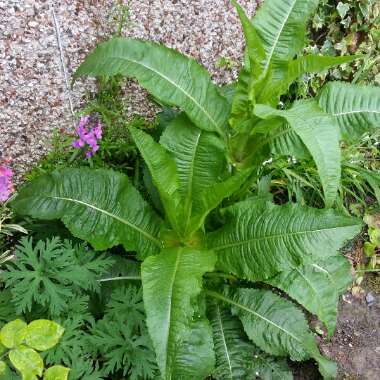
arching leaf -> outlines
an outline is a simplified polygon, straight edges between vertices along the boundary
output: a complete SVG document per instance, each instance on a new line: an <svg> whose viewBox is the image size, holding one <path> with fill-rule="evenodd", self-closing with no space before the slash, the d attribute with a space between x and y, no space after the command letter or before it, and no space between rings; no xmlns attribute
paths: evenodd
<svg viewBox="0 0 380 380"><path fill-rule="evenodd" d="M341 175L341 152L339 142L339 128L334 119L320 109L317 103L313 101L297 102L290 110L283 111L275 109L265 105L257 105L255 108L255 114L264 119L276 117L280 117L285 119L293 130L299 137L307 148L315 161L324 191L326 207L331 207L335 200L340 183Z"/></svg>
<svg viewBox="0 0 380 380"><path fill-rule="evenodd" d="M202 277L205 272L213 270L216 258L212 251L199 251L189 248L180 247L163 250L159 255L146 259L142 266L143 297L147 318L148 329L157 355L157 362L164 380L172 379L176 369L177 360L181 363L185 362L180 350L182 344L190 344L191 324L194 311L194 302L201 290L202 284Z"/></svg>
<svg viewBox="0 0 380 380"><path fill-rule="evenodd" d="M175 160L179 179L179 186L178 190L181 196L184 210L183 227L186 232L188 230L194 204L199 202L200 194L214 184L219 182L226 168L225 149L224 145L217 135L213 133L204 131L194 126L183 113L177 118L165 129L160 142L173 156Z"/></svg>
<svg viewBox="0 0 380 380"><path fill-rule="evenodd" d="M255 281L271 278L278 273L300 265L317 257L325 258L335 254L347 240L352 238L361 231L361 223L355 219L341 215L331 210L319 210L294 204L279 206L270 203L245 201L226 209L227 222L225 226L218 230L207 235L208 247L216 252L218 256L218 266L227 273L231 272L239 277Z"/></svg>
<svg viewBox="0 0 380 380"><path fill-rule="evenodd" d="M265 74L270 67L270 65L274 66L278 61L287 61L303 50L305 44L306 26L309 18L318 6L319 0L271 0L263 3L253 18L253 25L262 41L266 54L264 62L263 70Z"/></svg>
<svg viewBox="0 0 380 380"><path fill-rule="evenodd" d="M216 356L216 367L212 376L219 380L234 380L247 379L253 376L253 358L256 348L247 338L242 328L241 322L237 318L232 316L229 310L217 302L211 301L209 307L209 316L213 332L213 336Z"/></svg>
<svg viewBox="0 0 380 380"><path fill-rule="evenodd" d="M265 51L259 36L258 35L250 20L243 9L237 2L236 0L231 1L235 7L239 16L243 30L246 42L248 55L250 64L250 71L252 75L252 79L258 79L262 71L261 64L265 59Z"/></svg>
<svg viewBox="0 0 380 380"><path fill-rule="evenodd" d="M335 117L340 126L341 134L343 139L351 141L359 137L364 133L376 127L380 127L380 88L372 86L361 86L340 82L331 82L324 87L319 98L319 103L320 107L330 114Z"/></svg>
<svg viewBox="0 0 380 380"><path fill-rule="evenodd" d="M201 129L217 132L223 135L227 121L229 110L228 103L219 93L217 88L212 82L207 71L195 61L171 49L151 42L132 39L116 38L99 45L85 60L75 73L75 77L84 76L111 76L119 74L133 77L155 97L159 100L169 105L177 106L186 112L190 119Z"/></svg>
<svg viewBox="0 0 380 380"><path fill-rule="evenodd" d="M303 313L290 302L276 295L269 291L254 289L238 289L235 291L230 291L223 295L210 290L206 293L232 306L232 313L238 316L242 322L246 333L251 340L264 351L275 356L285 356L289 355L292 360L297 361L305 360L311 357L317 361L321 372L325 379L333 379L336 375L336 368L335 364L331 362L320 354L313 335L310 331Z"/></svg>
<svg viewBox="0 0 380 380"><path fill-rule="evenodd" d="M329 336L333 335L336 324L338 299L342 289L346 289L348 285L352 280L351 270L351 266L343 256L333 256L329 258L312 262L300 267L296 267L281 273L272 279L264 281L282 290L313 314L317 315L320 320L325 324L328 330Z"/></svg>
<svg viewBox="0 0 380 380"><path fill-rule="evenodd" d="M142 258L158 252L161 246L161 241L157 238L162 221L152 210L133 186L125 175L109 170L98 169L94 170L82 168L60 170L38 178L21 189L12 206L19 215L26 215L45 220L61 219L73 235L91 243L98 250L103 250L121 243L127 251L137 251Z"/></svg>
<svg viewBox="0 0 380 380"><path fill-rule="evenodd" d="M361 55L343 56L333 57L335 56L310 55L306 55L298 58L292 61L288 65L288 71L286 79L286 85L288 86L294 81L303 75L307 73L315 73L324 71L332 67L346 63L349 63L355 60L365 57Z"/></svg>
<svg viewBox="0 0 380 380"><path fill-rule="evenodd" d="M180 229L179 224L180 215L183 215L179 211L182 205L180 205L179 184L176 165L175 161L165 149L161 145L154 141L152 137L146 133L134 127L130 127L130 131L135 143L148 167L154 183L158 191L168 218L173 228L178 231Z"/></svg>

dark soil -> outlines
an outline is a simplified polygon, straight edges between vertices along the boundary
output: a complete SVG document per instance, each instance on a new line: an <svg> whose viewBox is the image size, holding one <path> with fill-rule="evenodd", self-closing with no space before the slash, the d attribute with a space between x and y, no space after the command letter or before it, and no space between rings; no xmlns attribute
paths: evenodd
<svg viewBox="0 0 380 380"><path fill-rule="evenodd" d="M362 287L364 291L360 297L354 297L351 293L347 293L342 299L339 306L338 322L336 332L330 341L323 341L320 345L321 352L337 362L339 371L337 380L375 380L380 379L380 276L376 275L368 275ZM321 378L314 363L308 362L294 368L295 379L300 380L320 380ZM366 298L369 292L374 298L373 304L369 305Z"/></svg>

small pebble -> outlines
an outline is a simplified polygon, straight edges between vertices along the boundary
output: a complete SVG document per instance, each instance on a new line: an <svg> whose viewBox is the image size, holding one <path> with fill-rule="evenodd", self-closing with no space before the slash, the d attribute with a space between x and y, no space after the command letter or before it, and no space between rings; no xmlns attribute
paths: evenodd
<svg viewBox="0 0 380 380"><path fill-rule="evenodd" d="M375 302L375 298L371 292L369 292L366 296L366 301L369 306L372 306Z"/></svg>

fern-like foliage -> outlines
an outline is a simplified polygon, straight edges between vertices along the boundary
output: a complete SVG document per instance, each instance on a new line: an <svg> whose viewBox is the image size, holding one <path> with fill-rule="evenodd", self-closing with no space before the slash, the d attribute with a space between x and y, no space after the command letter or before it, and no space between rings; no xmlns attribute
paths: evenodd
<svg viewBox="0 0 380 380"><path fill-rule="evenodd" d="M103 366L105 375L120 373L132 380L153 378L158 374L158 370L151 340L148 334L145 322L145 316L142 298L142 289L134 286L123 286L113 291L111 298L106 307L106 311L103 319L99 320L96 324L88 338L95 351L105 362Z"/></svg>
<svg viewBox="0 0 380 380"><path fill-rule="evenodd" d="M72 300L73 295L78 289L86 291L99 291L99 285L98 280L100 275L106 272L113 262L109 256L97 255L89 250L83 245L74 246L71 242L55 238L45 241L39 241L34 245L32 239L23 238L15 250L16 260L7 266L7 270L2 274L7 288L12 288L13 301L17 313L30 312L34 303L47 307L51 316L57 316L64 312Z"/></svg>

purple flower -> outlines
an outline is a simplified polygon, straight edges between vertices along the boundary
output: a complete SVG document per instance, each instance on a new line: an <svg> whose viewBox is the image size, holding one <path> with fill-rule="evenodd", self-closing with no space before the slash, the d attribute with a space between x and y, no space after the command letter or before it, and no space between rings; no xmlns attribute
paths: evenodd
<svg viewBox="0 0 380 380"><path fill-rule="evenodd" d="M0 202L4 202L9 198L11 194L14 190L14 186L12 180L13 175L13 171L7 166L6 165L2 165L1 167L0 165Z"/></svg>
<svg viewBox="0 0 380 380"><path fill-rule="evenodd" d="M81 118L76 131L78 135L79 139L75 140L71 145L75 148L87 148L85 152L86 157L91 157L98 151L99 147L97 143L102 137L102 125L98 120L93 128L90 125L91 120L90 116L86 116Z"/></svg>

